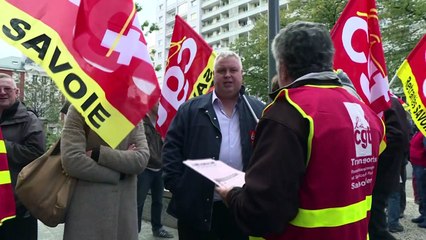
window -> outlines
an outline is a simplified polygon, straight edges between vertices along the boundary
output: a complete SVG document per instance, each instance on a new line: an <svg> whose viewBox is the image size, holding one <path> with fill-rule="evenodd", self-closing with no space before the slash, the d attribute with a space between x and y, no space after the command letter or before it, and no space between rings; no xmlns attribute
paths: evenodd
<svg viewBox="0 0 426 240"><path fill-rule="evenodd" d="M189 4L185 3L183 4L178 7L178 11L179 15L183 15L187 13L188 9L188 5Z"/></svg>

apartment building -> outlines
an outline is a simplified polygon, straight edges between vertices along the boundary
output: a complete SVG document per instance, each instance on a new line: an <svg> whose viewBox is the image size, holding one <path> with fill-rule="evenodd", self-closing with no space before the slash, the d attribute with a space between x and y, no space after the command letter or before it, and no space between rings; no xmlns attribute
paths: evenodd
<svg viewBox="0 0 426 240"><path fill-rule="evenodd" d="M221 50L228 49L230 44L240 37L249 35L254 26L255 18L262 13L266 13L268 9L268 0L158 0L156 10L156 21L161 29L156 33L154 46L151 46L157 50L154 57L156 64L163 64L167 58L169 46L173 31L175 16L177 14L186 20L189 25L193 27L214 50ZM287 0L279 0L279 4L281 8L286 6ZM163 71L158 74L160 81L163 75L164 67L162 67Z"/></svg>

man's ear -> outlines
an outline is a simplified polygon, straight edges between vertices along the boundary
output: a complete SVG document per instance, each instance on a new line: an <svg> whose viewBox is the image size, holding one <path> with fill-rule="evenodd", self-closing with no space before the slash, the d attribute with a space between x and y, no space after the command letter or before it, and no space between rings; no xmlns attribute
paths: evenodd
<svg viewBox="0 0 426 240"><path fill-rule="evenodd" d="M15 91L16 96L19 97L20 91L20 89L18 88L16 88Z"/></svg>

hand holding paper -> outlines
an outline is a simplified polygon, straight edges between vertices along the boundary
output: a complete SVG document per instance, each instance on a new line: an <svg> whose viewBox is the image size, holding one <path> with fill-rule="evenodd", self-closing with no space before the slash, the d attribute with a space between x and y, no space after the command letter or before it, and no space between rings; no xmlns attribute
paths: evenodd
<svg viewBox="0 0 426 240"><path fill-rule="evenodd" d="M202 175L207 178L213 182L218 186L225 187L223 188L242 187L245 182L244 178L246 173L233 168L221 161L210 159L201 159L199 160L187 160L183 162L186 165Z"/></svg>

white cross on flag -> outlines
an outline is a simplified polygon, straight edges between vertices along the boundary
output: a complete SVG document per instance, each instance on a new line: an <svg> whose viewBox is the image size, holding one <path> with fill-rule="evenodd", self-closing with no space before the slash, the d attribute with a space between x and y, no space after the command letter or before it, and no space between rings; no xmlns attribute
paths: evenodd
<svg viewBox="0 0 426 240"><path fill-rule="evenodd" d="M73 43L75 49L86 63L84 67L103 89L109 102L135 126L158 100L160 92L156 75L151 62L146 43L137 18L134 3L130 0L86 0L80 2L77 18Z"/></svg>
<svg viewBox="0 0 426 240"><path fill-rule="evenodd" d="M136 16L136 9L132 0L43 0L34 1L6 0L0 2L1 15L0 24L3 29L0 33L0 37L19 49L36 63L43 67L64 95L81 114L90 128L94 131L110 146L114 148L126 137L143 118L153 105L157 103L160 95L160 90L157 78L149 56L146 42Z"/></svg>

